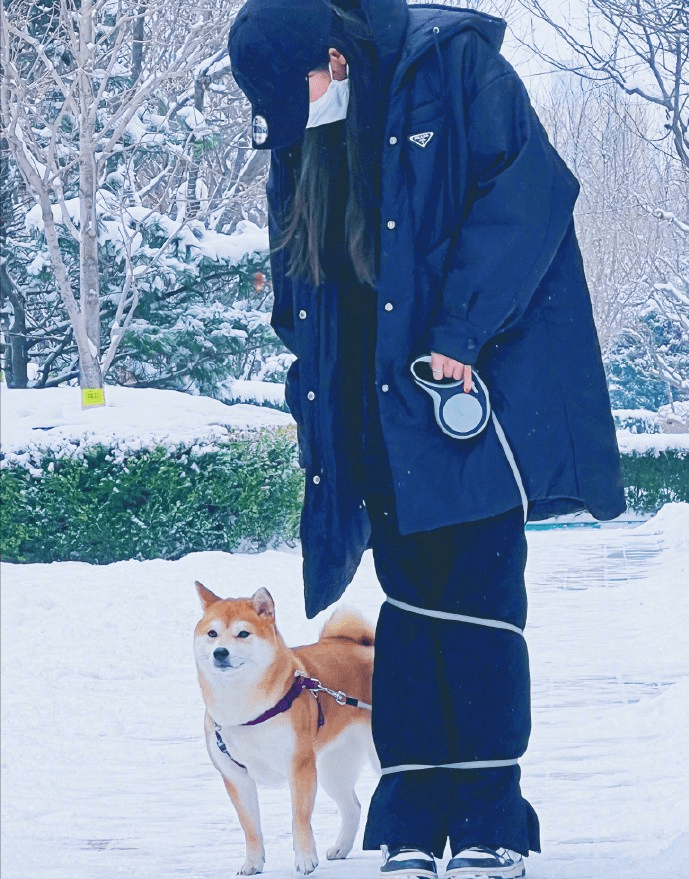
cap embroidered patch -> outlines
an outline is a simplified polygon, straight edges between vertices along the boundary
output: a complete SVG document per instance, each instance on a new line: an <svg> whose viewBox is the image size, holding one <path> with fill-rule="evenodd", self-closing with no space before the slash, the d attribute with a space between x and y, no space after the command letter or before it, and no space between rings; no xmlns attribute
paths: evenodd
<svg viewBox="0 0 689 879"><path fill-rule="evenodd" d="M268 124L266 119L263 116L257 115L253 117L252 124L252 137L254 142L258 145L265 143L268 137Z"/></svg>
<svg viewBox="0 0 689 879"><path fill-rule="evenodd" d="M434 135L434 131L425 132L416 134L409 137L409 140L413 143L422 148L425 148L430 141Z"/></svg>

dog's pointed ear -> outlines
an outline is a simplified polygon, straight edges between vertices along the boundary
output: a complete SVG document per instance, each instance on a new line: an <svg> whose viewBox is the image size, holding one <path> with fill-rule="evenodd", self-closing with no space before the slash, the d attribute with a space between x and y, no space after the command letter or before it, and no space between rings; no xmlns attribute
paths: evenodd
<svg viewBox="0 0 689 879"><path fill-rule="evenodd" d="M204 611L211 605L216 602L222 600L198 581L196 581L195 586L201 602Z"/></svg>
<svg viewBox="0 0 689 879"><path fill-rule="evenodd" d="M273 599L268 590L262 587L256 591L252 597L253 606L256 612L259 616L266 616L274 619L275 615L275 607Z"/></svg>

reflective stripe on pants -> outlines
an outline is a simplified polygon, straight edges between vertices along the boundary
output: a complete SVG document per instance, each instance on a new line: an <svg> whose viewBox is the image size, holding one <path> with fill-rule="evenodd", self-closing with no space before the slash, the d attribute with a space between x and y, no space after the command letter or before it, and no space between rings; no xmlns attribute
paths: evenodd
<svg viewBox="0 0 689 879"><path fill-rule="evenodd" d="M532 807L520 796L517 760L526 750L530 729L529 668L526 644L522 632L527 617L524 575L526 548L521 507L492 518L404 536L398 533L391 498L376 494L366 499L372 526L372 546L377 575L388 598L381 608L376 635L373 726L374 739L384 773L372 800L364 843L366 848L426 843L429 848L443 847L448 834L454 847L464 832L501 837L496 844L524 852L538 849L538 822ZM491 845L485 838L474 838L466 844ZM407 835L415 828L416 839L396 838L395 834Z"/></svg>

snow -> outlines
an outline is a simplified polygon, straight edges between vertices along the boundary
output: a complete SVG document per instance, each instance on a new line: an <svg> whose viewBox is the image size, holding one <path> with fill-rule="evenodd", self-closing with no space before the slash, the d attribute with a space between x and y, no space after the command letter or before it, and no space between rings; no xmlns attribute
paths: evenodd
<svg viewBox="0 0 689 879"><path fill-rule="evenodd" d="M209 446L227 437L229 431L294 424L290 414L247 403L284 405L284 386L280 383L236 380L227 384L228 397L245 402L228 405L208 397L189 395L173 391L128 388L117 386L106 387L106 407L81 411L79 389L65 387L36 390L2 389L0 399L3 415L0 431L4 463L27 463L43 450L50 450L57 454L78 454L88 446L99 443L115 445L131 450L193 443L196 439ZM689 433L638 434L625 430L617 430L618 445L622 454L641 454L672 450L689 453Z"/></svg>
<svg viewBox="0 0 689 879"><path fill-rule="evenodd" d="M80 392L78 388L64 387L36 390L1 389L0 398L3 416L0 431L4 464L35 464L45 450L50 450L57 455L80 454L89 446L100 444L112 446L124 451L167 446L200 444L210 446L228 438L230 432L294 424L291 416L286 413L263 407L243 404L228 405L208 397L187 395L174 391L109 386L105 388L106 406L87 410L80 409Z"/></svg>
<svg viewBox="0 0 689 879"><path fill-rule="evenodd" d="M664 541L673 544L678 551L689 552L689 529L685 511L686 504L676 503L666 504L653 518L636 529L636 534L653 535L660 535Z"/></svg>
<svg viewBox="0 0 689 879"><path fill-rule="evenodd" d="M617 409L612 411L617 429L624 429L634 433L656 433L660 432L661 426L661 420L658 413L654 411L643 409Z"/></svg>
<svg viewBox="0 0 689 879"><path fill-rule="evenodd" d="M684 423L685 425L689 425L689 401L679 401L671 404L667 404L659 408L659 416L667 421L679 421Z"/></svg>
<svg viewBox="0 0 689 879"><path fill-rule="evenodd" d="M683 401L661 406L657 412L641 409L623 409L613 410L613 415L618 428L617 437L620 450L629 454L642 454L653 451L678 450L686 451L689 447L689 435L687 431L689 423L689 402Z"/></svg>
<svg viewBox="0 0 689 879"><path fill-rule="evenodd" d="M240 221L231 235L209 229L199 220L183 223L166 215L140 205L123 206L119 195L100 189L96 195L96 205L99 221L99 240L101 244L107 244L120 251L131 234L123 227L123 217L127 224L137 223L142 226L157 227L173 240L187 249L192 259L206 258L212 261L221 261L233 266L246 256L254 254L265 255L269 252L268 229L246 220ZM57 225L66 225L68 221L78 226L80 219L80 199L76 197L64 201L67 213L65 218L61 204L51 204L53 219ZM45 230L40 206L36 205L25 215L25 232L38 236ZM176 265L179 270L189 269L189 264L167 255L164 259L168 265ZM129 243L133 255L138 254L143 238L139 235ZM154 252L147 254L147 267L150 259Z"/></svg>
<svg viewBox="0 0 689 879"><path fill-rule="evenodd" d="M660 452L669 451L678 451L684 454L689 453L689 433L649 434L639 434L626 430L617 430L617 437L618 446L621 454L634 454L639 455L650 453L657 456Z"/></svg>
<svg viewBox="0 0 689 879"><path fill-rule="evenodd" d="M180 107L177 112L178 116L183 119L191 130L206 128L208 127L206 122L205 115L193 107L187 107Z"/></svg>
<svg viewBox="0 0 689 879"><path fill-rule="evenodd" d="M44 224L42 216L41 206L37 204L26 213L25 218L25 231L30 234L42 233L44 229ZM79 222L80 212L80 204L78 196L71 199L66 199L64 203L66 207L69 218L72 222ZM54 203L51 207L53 218L56 224L63 224L63 215L62 206Z"/></svg>
<svg viewBox="0 0 689 879"><path fill-rule="evenodd" d="M101 567L80 563L3 566L2 613L2 871L3 879L159 879L228 877L243 861L243 843L236 816L206 753L202 733L202 705L192 657L192 629L201 612L192 583L198 578L221 595L247 595L266 585L276 599L278 624L289 644L315 639L323 617L307 622L302 607L301 559L297 552L272 551L257 555L200 553L175 561L122 562ZM642 526L530 531L527 575L530 597L528 637L532 668L534 730L523 766L523 791L540 813L544 853L527 861L529 879L684 879L686 874L689 744L686 729L689 682L687 583L689 579L689 504L671 504ZM260 791L267 854L266 879L293 876L289 797L285 788ZM379 856L356 848L345 862L326 862L323 854L335 835L336 813L330 801L319 793L313 823L322 863L314 875L332 879L366 879L377 875ZM368 553L344 599L375 620L382 597ZM188 417L212 417L228 408L189 397ZM149 396L149 411L166 423L165 397ZM367 803L376 780L369 770L358 785L362 802ZM47 412L60 417L63 405L54 397ZM133 415L120 414L123 426L133 429Z"/></svg>
<svg viewBox="0 0 689 879"><path fill-rule="evenodd" d="M680 230L686 234L689 234L689 224L685 223L678 218L674 213L659 209L653 210L653 214L660 219L667 220L673 222Z"/></svg>
<svg viewBox="0 0 689 879"><path fill-rule="evenodd" d="M236 227L236 231L231 235L211 231L204 228L203 243L204 248L203 252L211 258L215 258L233 263L237 262L246 254L256 253L265 255L269 252L268 232L267 228L262 228L247 220L241 220ZM200 245L196 245L201 249Z"/></svg>
<svg viewBox="0 0 689 879"><path fill-rule="evenodd" d="M249 380L231 380L226 383L225 390L227 397L233 400L261 405L269 404L273 406L280 407L285 405L284 383Z"/></svg>

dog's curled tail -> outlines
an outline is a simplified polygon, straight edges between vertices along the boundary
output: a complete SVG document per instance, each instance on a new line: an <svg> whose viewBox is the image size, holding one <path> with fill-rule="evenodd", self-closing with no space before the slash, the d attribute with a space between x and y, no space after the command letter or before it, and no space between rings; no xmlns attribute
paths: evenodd
<svg viewBox="0 0 689 879"><path fill-rule="evenodd" d="M348 609L338 609L325 624L320 635L320 639L333 638L351 641L366 647L373 646L375 638L374 630L370 623L356 611Z"/></svg>

